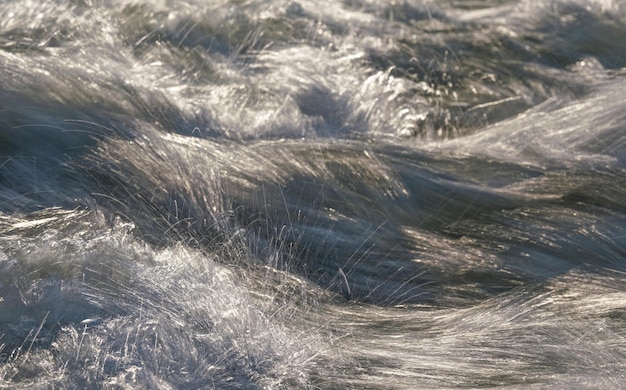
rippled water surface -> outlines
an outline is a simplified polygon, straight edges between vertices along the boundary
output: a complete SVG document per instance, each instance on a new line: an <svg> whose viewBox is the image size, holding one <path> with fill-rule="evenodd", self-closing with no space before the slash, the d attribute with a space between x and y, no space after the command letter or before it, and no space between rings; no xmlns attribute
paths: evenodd
<svg viewBox="0 0 626 390"><path fill-rule="evenodd" d="M364 0L240 1L10 0L0 3L0 389L225 389L606 388L626 387L626 3L618 0L494 0L400 1Z"/></svg>

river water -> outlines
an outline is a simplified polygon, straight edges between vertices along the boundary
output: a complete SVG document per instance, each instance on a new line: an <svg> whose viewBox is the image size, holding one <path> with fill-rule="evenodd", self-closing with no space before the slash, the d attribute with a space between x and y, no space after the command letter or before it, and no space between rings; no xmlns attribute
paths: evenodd
<svg viewBox="0 0 626 390"><path fill-rule="evenodd" d="M626 47L626 2L615 0L395 0L208 1L140 0L4 0L0 6L0 389L227 389L620 388L626 386Z"/></svg>

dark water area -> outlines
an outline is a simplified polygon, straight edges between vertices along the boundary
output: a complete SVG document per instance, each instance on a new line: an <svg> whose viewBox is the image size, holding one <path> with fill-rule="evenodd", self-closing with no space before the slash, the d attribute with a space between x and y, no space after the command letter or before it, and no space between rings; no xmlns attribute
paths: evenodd
<svg viewBox="0 0 626 390"><path fill-rule="evenodd" d="M616 0L460 1L301 0L244 1L10 0L0 3L0 389L306 389L527 388L621 388L626 386L626 77L626 3Z"/></svg>

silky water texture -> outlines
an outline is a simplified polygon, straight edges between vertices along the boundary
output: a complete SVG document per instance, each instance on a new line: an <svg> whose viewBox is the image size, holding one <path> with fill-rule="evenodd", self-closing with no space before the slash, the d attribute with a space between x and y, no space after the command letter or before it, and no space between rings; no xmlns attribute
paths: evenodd
<svg viewBox="0 0 626 390"><path fill-rule="evenodd" d="M323 0L188 0L4 0L0 5L0 389L408 389L431 388L626 388L626 2L615 0L445 0L441 1Z"/></svg>

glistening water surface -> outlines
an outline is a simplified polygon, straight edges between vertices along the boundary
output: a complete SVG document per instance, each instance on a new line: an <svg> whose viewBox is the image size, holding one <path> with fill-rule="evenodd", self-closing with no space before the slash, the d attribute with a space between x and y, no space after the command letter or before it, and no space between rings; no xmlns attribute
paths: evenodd
<svg viewBox="0 0 626 390"><path fill-rule="evenodd" d="M626 53L626 2L615 0L450 0L446 1L318 0L285 1L7 0L0 3L0 389L231 389L621 388L626 386Z"/></svg>

